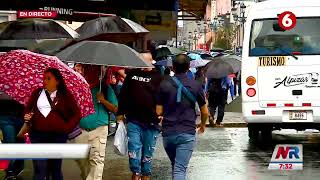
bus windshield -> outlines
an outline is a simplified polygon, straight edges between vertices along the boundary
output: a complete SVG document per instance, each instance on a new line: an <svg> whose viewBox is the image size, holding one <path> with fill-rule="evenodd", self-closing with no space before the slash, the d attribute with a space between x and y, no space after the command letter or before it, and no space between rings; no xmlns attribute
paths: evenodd
<svg viewBox="0 0 320 180"><path fill-rule="evenodd" d="M282 29L278 24L278 20L274 18L275 19L265 19L253 20L250 38L250 47L249 56L260 56L281 55L286 56L291 54L300 55L320 55L320 17L303 17L297 18L297 22L296 26L292 29L287 31Z"/></svg>

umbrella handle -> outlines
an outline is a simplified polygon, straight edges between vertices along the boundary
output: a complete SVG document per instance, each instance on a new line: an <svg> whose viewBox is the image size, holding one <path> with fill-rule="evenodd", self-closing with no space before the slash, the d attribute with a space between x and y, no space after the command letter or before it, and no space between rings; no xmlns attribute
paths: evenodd
<svg viewBox="0 0 320 180"><path fill-rule="evenodd" d="M102 65L101 67L101 71L99 81L100 79L100 84L99 82L100 85L99 90L101 93L102 88L102 84L103 74L104 70Z"/></svg>
<svg viewBox="0 0 320 180"><path fill-rule="evenodd" d="M99 91L101 94L102 88L102 82L104 69L102 65L101 67L101 71L99 79L100 83L99 81ZM97 102L100 103L100 101Z"/></svg>

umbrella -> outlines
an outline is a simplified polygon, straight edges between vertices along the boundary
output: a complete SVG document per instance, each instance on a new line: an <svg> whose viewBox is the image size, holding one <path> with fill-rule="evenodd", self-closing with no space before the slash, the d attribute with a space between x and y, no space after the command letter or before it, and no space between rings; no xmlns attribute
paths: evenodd
<svg viewBox="0 0 320 180"><path fill-rule="evenodd" d="M63 50L56 55L58 57L62 60L69 62L75 62L87 64L102 65L112 66L127 67L134 67L138 68L153 67L152 65L144 61L136 51L129 47L125 45L106 41L82 41Z"/></svg>
<svg viewBox="0 0 320 180"><path fill-rule="evenodd" d="M46 39L41 41L30 49L34 52L35 52L48 55L54 55L56 54L69 43L73 40L70 39Z"/></svg>
<svg viewBox="0 0 320 180"><path fill-rule="evenodd" d="M190 62L190 67L192 68L196 68L206 66L206 63L207 65L210 61L211 63L211 60L195 60Z"/></svg>
<svg viewBox="0 0 320 180"><path fill-rule="evenodd" d="M94 113L94 108L90 88L85 79L79 74L74 71L62 62L56 57L43 55L35 53L25 50L15 50L0 55L0 91L4 92L15 100L23 104L26 104L31 94L36 88L43 87L43 75L45 70L50 67L59 69L63 76L67 87L73 95L78 104L81 111L82 117L84 117L90 114Z"/></svg>
<svg viewBox="0 0 320 180"><path fill-rule="evenodd" d="M124 34L128 34L132 35L143 34L149 33L149 31L142 26L128 19L122 18L118 16L109 16L107 17L102 17L91 20L86 22L76 30L80 35L80 39L85 39L96 36L102 34L111 34L114 36L121 36Z"/></svg>
<svg viewBox="0 0 320 180"><path fill-rule="evenodd" d="M0 29L1 27L0 34L0 38L1 40L36 39L48 39L65 38L69 38L71 39L79 37L79 34L73 30L73 29L66 25L58 21L46 19L21 19L23 20L9 21L1 23L0 24Z"/></svg>
<svg viewBox="0 0 320 180"><path fill-rule="evenodd" d="M159 66L173 67L172 66L172 59L167 59L165 60L161 60L156 62L154 65Z"/></svg>
<svg viewBox="0 0 320 180"><path fill-rule="evenodd" d="M233 73L239 72L241 68L241 61L237 60L238 59L223 56L222 57L218 57L213 60L205 66L205 73L208 79L209 78L221 78Z"/></svg>
<svg viewBox="0 0 320 180"><path fill-rule="evenodd" d="M6 48L10 50L21 49L31 50L31 51L35 52L49 55L53 55L56 53L71 41L70 39L26 39L24 40L0 40L0 49L6 49Z"/></svg>
<svg viewBox="0 0 320 180"><path fill-rule="evenodd" d="M182 53L185 52L179 49L174 47L164 46L159 46L155 51L153 56L154 56L155 59L159 59L165 57L173 55L177 55Z"/></svg>
<svg viewBox="0 0 320 180"><path fill-rule="evenodd" d="M201 55L196 53L189 53L188 55L191 59L192 60L202 60Z"/></svg>
<svg viewBox="0 0 320 180"><path fill-rule="evenodd" d="M26 39L22 40L0 40L0 47L4 48L7 47L12 49L16 48L14 49L21 49L19 48L26 49L31 49L36 46L39 42L39 40L33 39Z"/></svg>

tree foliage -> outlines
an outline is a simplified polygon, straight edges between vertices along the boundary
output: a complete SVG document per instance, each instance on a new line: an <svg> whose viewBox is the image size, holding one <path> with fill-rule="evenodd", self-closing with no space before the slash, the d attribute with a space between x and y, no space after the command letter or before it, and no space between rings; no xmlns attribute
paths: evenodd
<svg viewBox="0 0 320 180"><path fill-rule="evenodd" d="M230 26L223 27L219 28L218 29L216 33L216 37L214 46L218 48L227 49L231 49L232 47L232 43L235 37L236 33L235 27L230 25Z"/></svg>

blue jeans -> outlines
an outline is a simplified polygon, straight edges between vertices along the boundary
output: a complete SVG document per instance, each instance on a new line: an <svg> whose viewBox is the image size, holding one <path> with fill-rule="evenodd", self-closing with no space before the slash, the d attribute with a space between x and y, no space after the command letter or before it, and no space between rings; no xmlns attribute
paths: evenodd
<svg viewBox="0 0 320 180"><path fill-rule="evenodd" d="M151 128L143 128L139 125L135 123L129 122L127 127L128 131L128 149L129 159L130 169L134 174L138 175L149 176L151 175L152 163L152 157L155 149L157 138L159 134L159 130Z"/></svg>
<svg viewBox="0 0 320 180"><path fill-rule="evenodd" d="M185 180L186 178L186 171L195 146L195 135L182 133L184 134L173 135L164 137L163 138L163 144L166 152L171 162L172 168L172 179L175 180Z"/></svg>
<svg viewBox="0 0 320 180"><path fill-rule="evenodd" d="M10 116L0 116L0 128L2 132L3 136L3 143L24 143L24 140L22 139L17 138L17 134L18 134L24 122L22 119L20 119ZM19 173L20 171L24 169L24 160L11 160L7 172Z"/></svg>

